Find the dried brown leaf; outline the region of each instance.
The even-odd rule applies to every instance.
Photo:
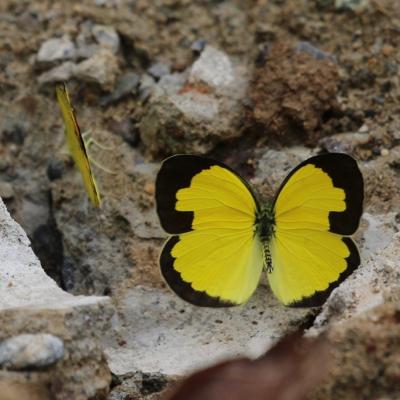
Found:
[[[270,400],[300,400],[305,399],[307,394],[319,383],[328,371],[329,351],[326,342],[319,340],[306,339],[296,334],[285,338],[268,351],[265,355],[255,360],[245,358],[223,362],[211,367],[193,374],[171,389],[165,396],[165,400]]]

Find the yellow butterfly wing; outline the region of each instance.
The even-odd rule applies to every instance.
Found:
[[[99,191],[97,187],[96,181],[92,172],[88,156],[78,123],[77,122],[73,108],[71,104],[68,92],[65,84],[56,87],[56,94],[64,122],[65,128],[65,132],[70,153],[81,174],[87,194],[92,204],[96,207],[101,207],[101,200]]]
[[[195,305],[214,307],[238,305],[246,302],[257,287],[263,265],[263,258],[261,244],[254,232],[254,226],[257,204],[251,190],[241,178],[223,164],[207,158],[190,155],[180,155],[171,157],[164,161],[157,177],[156,186],[157,211],[163,228],[169,233],[173,234],[164,246],[160,258],[160,264],[162,275],[171,289],[183,299]]]
[[[272,261],[272,270],[268,274],[269,283],[274,293],[280,301],[289,306],[318,306],[324,302],[332,290],[350,274],[361,263],[356,244],[347,236],[354,233],[358,226],[362,212],[363,194],[363,179],[355,160],[348,155],[337,153],[331,153],[310,158],[301,164],[291,172],[282,185],[275,199],[274,208],[275,225],[274,233],[269,245]]]

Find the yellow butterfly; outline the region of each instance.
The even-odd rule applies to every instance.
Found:
[[[70,153],[81,174],[87,194],[92,204],[97,208],[101,207],[101,200],[100,195],[93,172],[92,172],[86,147],[71,103],[66,85],[64,84],[56,87],[56,92],[57,98],[61,111],[65,127],[65,132]]]
[[[346,154],[331,153],[312,157],[301,163],[288,174],[272,202],[260,202],[255,192],[246,181],[223,163],[208,158],[191,155],[176,155],[165,160],[157,176],[156,185],[157,212],[163,229],[172,235],[165,243],[160,256],[160,264],[162,275],[172,290],[183,299],[198,306],[219,307],[239,305],[247,301],[257,287],[263,267],[266,268],[270,287],[276,296],[284,305],[298,307],[311,307],[321,305],[332,291],[360,264],[360,257],[356,245],[349,236],[356,231],[362,214],[363,196],[363,178],[355,160]]]

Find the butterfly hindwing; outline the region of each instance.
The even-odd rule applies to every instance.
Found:
[[[157,211],[162,225],[167,232],[175,234],[166,243],[161,254],[160,263],[162,274],[170,287],[181,297],[188,302],[201,306],[230,306],[244,303],[254,291],[258,283],[263,264],[261,245],[254,233],[254,226],[257,204],[252,192],[240,177],[221,163],[207,158],[189,155],[169,157],[163,164],[156,180]]]
[[[353,233],[357,229],[362,212],[363,194],[363,179],[355,160],[348,155],[337,153],[331,153],[310,158],[294,169],[285,180],[277,194],[274,205],[275,225],[274,234],[270,243],[272,262],[272,270],[268,275],[270,285],[275,294],[286,306],[317,306],[322,304],[332,290],[360,264],[360,258],[357,248],[353,241],[345,236]]]
[[[81,174],[86,191],[92,203],[96,207],[101,207],[101,201],[100,196],[94,176],[92,172],[89,160],[84,141],[83,140],[79,126],[76,119],[75,113],[71,104],[68,92],[65,84],[56,87],[56,92],[57,98],[61,111],[65,127],[65,132],[70,153]]]
[[[224,307],[244,304],[254,292],[258,284],[263,264],[262,253],[259,241],[254,239],[253,235],[247,232],[211,234],[207,232],[201,233],[194,231],[171,237],[164,246],[160,259],[161,271],[164,278],[173,291],[185,300],[198,306],[217,307]]]
[[[340,284],[360,263],[359,253],[353,241],[349,238],[327,232],[317,231],[301,231],[297,232],[279,231],[271,242],[270,249],[273,262],[273,269],[268,275],[270,285],[274,293],[282,303],[288,306],[307,307],[320,306],[326,299],[332,290]]]

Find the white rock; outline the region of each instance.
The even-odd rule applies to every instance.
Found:
[[[113,26],[101,25],[94,25],[92,29],[92,33],[98,43],[102,47],[109,48],[115,55],[118,51],[120,46],[120,40],[119,36],[117,32]]]
[[[42,63],[49,63],[66,60],[70,60],[74,58],[76,54],[76,49],[74,44],[70,38],[66,35],[61,38],[53,38],[46,41],[42,44],[39,50],[37,57],[37,62]]]
[[[234,82],[235,76],[234,66],[233,66],[229,57],[224,53],[210,46],[206,46],[197,61],[193,65],[190,74],[189,80],[192,82],[202,82],[212,87],[216,88],[222,86],[229,86]]]
[[[119,69],[117,59],[111,51],[107,49],[102,49],[92,57],[78,64],[75,69],[74,73],[74,77],[85,81],[98,83],[103,89],[111,90],[116,79]]]
[[[76,66],[77,65],[70,61],[67,61],[62,64],[51,69],[45,72],[38,77],[38,81],[41,85],[49,83],[58,82],[63,82],[69,80],[73,74]]]
[[[65,292],[57,286],[56,282],[51,279],[44,271],[41,266],[39,261],[31,249],[29,241],[25,233],[20,226],[15,223],[10,216],[4,204],[0,198],[0,303],[0,312],[5,309],[25,307],[42,307],[48,309],[61,309],[67,307],[92,304],[107,301],[107,297],[98,297],[74,296]]]
[[[24,334],[15,336],[0,342],[0,366],[4,368],[11,369],[40,368],[49,366],[53,364],[63,357],[64,351],[64,346],[62,340],[50,334]]]

